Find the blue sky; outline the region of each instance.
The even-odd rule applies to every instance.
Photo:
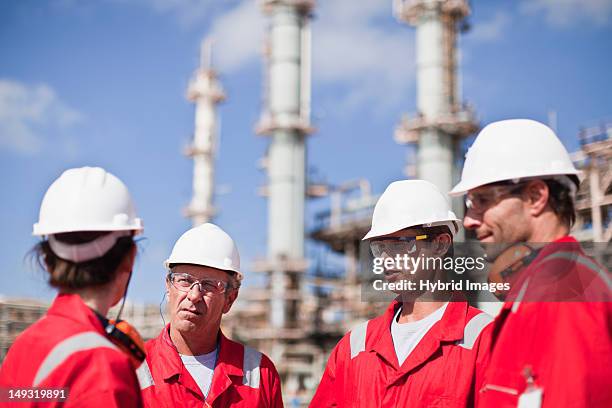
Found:
[[[253,0],[57,0],[53,1],[24,0],[0,2],[0,172],[2,181],[0,214],[3,236],[0,248],[0,294],[50,299],[54,292],[44,286],[44,275],[24,262],[24,256],[37,240],[29,234],[46,187],[67,167],[100,164],[123,179],[130,188],[147,229],[130,291],[133,300],[159,302],[163,283],[162,263],[176,238],[190,225],[180,212],[190,199],[192,165],[181,153],[193,130],[193,106],[184,99],[186,85],[198,63],[199,41],[208,34],[215,38],[214,60],[229,98],[220,108],[222,130],[216,180],[225,192],[216,199],[221,212],[216,221],[238,241],[248,277],[250,259],[266,252],[266,201],[255,194],[266,178],[255,166],[269,141],[252,133],[261,109],[261,47],[266,20]],[[472,29],[460,39],[462,97],[474,105],[482,124],[505,118],[526,117],[547,122],[549,109],[557,112],[559,134],[570,151],[577,148],[576,134],[581,126],[612,118],[612,2],[608,0],[538,0],[509,2],[473,0]],[[331,183],[363,177],[371,181],[375,192],[381,192],[390,181],[401,179],[407,148],[394,143],[391,134],[402,113],[415,111],[414,29],[397,22],[391,14],[391,0],[319,0],[313,24],[313,120],[318,132],[308,140],[309,167]],[[327,205],[325,198],[308,205],[309,225],[313,213]]]

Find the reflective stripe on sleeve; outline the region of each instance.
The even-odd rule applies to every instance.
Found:
[[[260,366],[262,355],[259,351],[245,345],[244,349],[243,372],[243,384],[253,388],[259,388],[260,382]]]
[[[96,348],[109,348],[117,350],[119,349],[104,336],[96,332],[85,332],[70,337],[58,343],[50,352],[46,357],[40,366],[36,374],[32,385],[35,387],[39,386],[54,370],[66,361],[69,357],[78,352]]]
[[[140,366],[136,371],[137,377],[140,385],[140,389],[143,390],[151,386],[155,385],[150,369],[146,360],[144,360]]]
[[[518,310],[524,297],[528,287],[530,281],[530,277],[528,277],[523,284],[520,289],[518,294],[513,302],[511,310],[512,313],[516,313]]]
[[[350,334],[350,339],[351,359],[357,356],[360,352],[365,351],[366,336],[367,330],[368,321],[360,324],[353,329]]]
[[[590,259],[575,252],[556,252],[549,255],[544,258],[543,262],[550,260],[557,259],[563,259],[575,262],[591,270],[605,282],[609,290],[612,290],[612,280],[609,275],[608,271],[604,270],[598,265]]]
[[[482,312],[471,319],[465,326],[464,331],[463,339],[457,342],[457,345],[467,349],[472,349],[478,337],[482,331],[487,325],[493,321],[493,318],[486,313]]]

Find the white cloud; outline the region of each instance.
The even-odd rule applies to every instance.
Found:
[[[407,93],[415,78],[414,49],[414,29],[409,29],[401,23],[383,28],[376,21],[385,18],[391,18],[391,2],[381,2],[377,0],[363,0],[357,8],[353,0],[338,0],[324,3],[317,12],[318,18],[313,25],[313,59],[314,69],[313,76],[316,81],[332,84],[347,85],[347,93],[341,102],[350,108],[365,104],[383,107],[394,105]]]
[[[266,21],[257,1],[245,0],[242,3],[217,18],[209,31],[209,35],[214,41],[214,65],[221,71],[231,72],[261,57]]]
[[[55,134],[59,129],[60,133],[82,120],[82,115],[75,110],[65,105],[58,97],[56,93],[50,86],[45,84],[35,85],[27,85],[14,80],[0,79],[0,148],[28,155],[32,155],[40,152],[45,143],[46,135]],[[66,148],[73,149],[72,142],[64,138]]]
[[[601,26],[608,24],[612,18],[612,0],[523,0],[520,7],[522,12],[529,15],[544,13],[547,22],[554,26],[561,27],[566,27],[575,24],[581,24],[585,22],[592,22]]]
[[[493,18],[479,23],[468,33],[468,38],[480,42],[488,42],[497,40],[501,38],[510,23],[510,16],[502,12],[498,12]]]
[[[398,22],[395,27],[383,29],[378,23],[381,18],[391,18],[391,2],[375,0],[362,0],[357,7],[354,0],[333,0],[319,3],[314,11],[316,17],[312,24],[313,48],[313,82],[331,84],[346,88],[346,93],[335,102],[345,107],[354,107],[367,103],[379,106],[388,106],[397,102],[406,92],[414,80],[414,50],[413,32]],[[243,0],[239,5],[216,19],[209,34],[215,39],[215,65],[222,71],[234,71],[249,63],[260,60],[267,20],[256,1]]]

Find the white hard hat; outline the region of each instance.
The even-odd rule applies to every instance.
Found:
[[[228,234],[215,224],[210,223],[206,223],[186,231],[176,242],[170,256],[164,263],[165,267],[169,269],[172,264],[191,264],[211,267],[217,269],[236,272],[241,278],[240,265],[240,258],[238,250],[233,240]]]
[[[545,125],[536,121],[525,119],[502,120],[489,124],[481,131],[467,152],[460,182],[450,191],[450,195],[461,195],[472,189],[488,184],[508,180],[546,176],[574,176],[578,174],[567,151],[552,129]]]
[[[432,183],[422,180],[405,180],[391,183],[380,197],[374,209],[371,229],[362,240],[365,240],[390,234],[406,228],[423,225],[425,227],[444,225],[448,226],[453,235],[459,231],[459,220],[451,209],[446,196]]]
[[[131,231],[140,232],[144,229],[141,219],[137,218],[133,202],[129,192],[124,183],[112,174],[99,167],[83,167],[65,170],[51,185],[44,196],[40,209],[38,222],[33,225],[33,235],[39,236],[81,231]]]

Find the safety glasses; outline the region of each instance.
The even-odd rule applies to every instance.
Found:
[[[489,187],[486,190],[477,192],[471,192],[467,194],[465,200],[466,208],[480,214],[490,207],[498,203],[502,199],[507,196],[517,195],[517,194],[521,193],[525,184],[521,183],[522,184],[515,184],[497,185]]]
[[[168,279],[174,288],[182,292],[189,292],[194,285],[198,285],[201,293],[220,294],[225,292],[229,287],[229,283],[214,279],[203,279],[199,280],[187,273],[169,273]]]
[[[424,234],[411,237],[394,237],[370,241],[370,249],[374,257],[379,258],[385,255],[389,257],[395,257],[396,255],[411,254],[415,253],[417,250],[417,241],[426,240],[428,236]]]

